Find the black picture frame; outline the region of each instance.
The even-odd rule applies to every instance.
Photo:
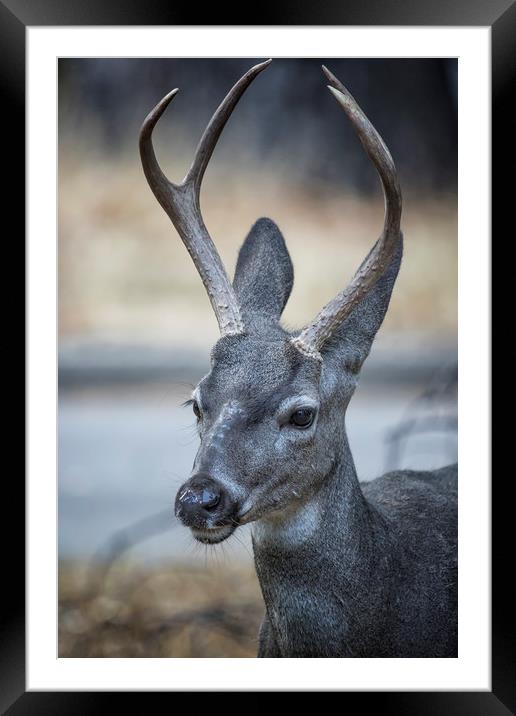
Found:
[[[205,25],[325,25],[490,26],[492,35],[492,195],[493,237],[511,225],[508,213],[512,208],[513,181],[506,182],[504,168],[511,164],[509,155],[514,148],[514,114],[509,111],[510,92],[516,85],[516,5],[513,0],[468,1],[464,0],[411,0],[410,4],[397,0],[353,0],[334,2],[284,0],[256,8],[254,24],[233,6],[207,5],[202,13]],[[6,202],[11,217],[20,217],[11,226],[20,236],[9,238],[9,245],[23,249],[24,184],[25,108],[25,31],[27,26],[101,25],[197,25],[198,9],[168,2],[128,0],[122,3],[78,0],[0,0],[0,45],[3,57],[0,72],[4,99],[2,103],[4,178],[8,178]],[[512,506],[505,496],[505,485],[492,481],[492,692],[347,692],[342,695],[345,707],[360,697],[360,705],[376,709],[381,713],[410,714],[499,714],[516,713],[516,659],[513,636],[515,593],[510,584],[514,571],[510,568],[511,522],[508,513]],[[4,500],[12,517],[9,536],[4,537],[4,550],[12,558],[8,581],[2,590],[0,646],[0,711],[15,716],[27,713],[78,714],[98,713],[119,703],[118,699],[128,694],[100,692],[25,692],[25,489],[21,476],[12,474]],[[146,693],[144,703],[139,693],[130,693],[132,706],[149,709],[149,696],[170,698],[169,694]]]

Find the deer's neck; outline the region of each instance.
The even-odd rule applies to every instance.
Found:
[[[342,457],[313,494],[293,508],[258,522],[252,532],[256,567],[264,598],[269,622],[282,655],[324,655],[341,648],[338,644],[353,644],[353,631],[362,618],[362,599],[369,600],[372,590],[382,599],[378,591],[378,583],[387,585],[388,579],[384,569],[383,551],[387,542],[387,529],[381,517],[368,504],[361,491],[350,450],[346,443]]]

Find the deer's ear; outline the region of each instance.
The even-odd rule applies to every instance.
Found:
[[[358,373],[371,348],[374,339],[383,321],[388,308],[394,284],[397,277],[401,261],[403,249],[402,239],[389,265],[382,276],[363,299],[343,322],[322,350],[323,356],[334,357],[349,370],[354,373]]]
[[[237,263],[233,285],[245,319],[253,323],[257,320],[279,320],[292,290],[294,276],[292,263],[283,236],[274,222],[266,218],[261,218],[253,225],[240,250]]]

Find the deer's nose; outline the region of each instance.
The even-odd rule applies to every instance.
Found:
[[[190,526],[194,526],[213,513],[222,501],[223,496],[221,488],[213,479],[207,476],[195,476],[188,481],[179,491],[176,500],[176,515],[186,524]]]

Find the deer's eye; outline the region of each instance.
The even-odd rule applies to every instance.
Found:
[[[311,426],[314,420],[315,414],[314,409],[306,407],[307,408],[300,408],[294,411],[291,415],[289,420],[290,424],[297,428],[305,429]]]
[[[192,400],[192,409],[198,421],[201,419],[201,411],[199,405],[196,400]]]

